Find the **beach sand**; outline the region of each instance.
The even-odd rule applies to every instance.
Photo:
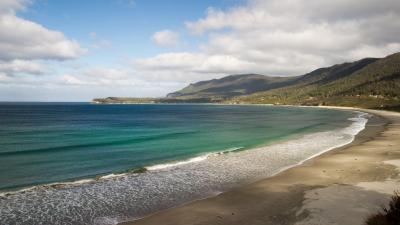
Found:
[[[388,121],[387,125],[368,123],[364,131],[360,133],[352,144],[327,152],[296,167],[291,168],[272,177],[247,185],[239,187],[211,198],[196,201],[160,212],[154,214],[138,220],[122,223],[124,225],[212,225],[216,224],[243,225],[279,225],[284,224],[307,225],[328,225],[332,224],[349,225],[362,225],[367,216],[379,210],[381,206],[387,204],[393,191],[400,189],[400,113],[370,110],[362,110],[384,118]]]

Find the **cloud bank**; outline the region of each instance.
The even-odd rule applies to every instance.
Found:
[[[21,18],[16,15],[16,11],[24,10],[26,6],[30,4],[30,1],[24,0],[3,0],[0,4],[0,72],[9,76],[12,76],[19,73],[30,74],[39,74],[45,71],[44,65],[39,62],[41,60],[64,60],[77,58],[86,52],[76,41],[68,39],[61,32],[48,29],[34,22]]]
[[[201,45],[198,52],[182,52],[166,53],[145,59],[135,61],[138,68],[156,71],[170,70],[177,73],[186,72],[201,73],[205,74],[256,73],[271,75],[299,75],[316,68],[342,62],[355,60],[366,57],[381,57],[400,50],[400,2],[396,0],[353,0],[323,1],[301,0],[254,0],[249,2],[244,6],[234,8],[224,11],[212,8],[208,9],[204,18],[185,23],[188,32],[195,37],[206,36],[209,40]]]

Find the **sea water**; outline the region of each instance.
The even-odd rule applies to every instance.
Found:
[[[355,135],[365,127],[367,115],[363,113],[316,108],[245,105],[192,105],[188,104],[120,105],[99,105],[84,103],[0,103],[0,224],[114,224],[121,221],[143,217],[148,214],[194,200],[214,195],[241,184],[270,176],[329,150],[349,143],[354,140]],[[146,168],[148,172],[140,173],[132,172],[136,168]]]

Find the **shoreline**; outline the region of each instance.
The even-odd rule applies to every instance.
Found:
[[[371,130],[366,128],[366,117],[370,125],[371,118],[358,111],[351,110],[353,116],[348,117],[350,125],[343,128],[305,135],[286,141],[275,143],[273,147],[261,146],[249,151],[242,151],[238,154],[217,154],[218,157],[211,157],[200,164],[195,163],[181,164],[178,169],[156,171],[157,177],[170,177],[156,181],[156,185],[144,186],[142,184],[154,184],[154,182],[149,182],[153,177],[151,172],[140,175],[107,175],[102,179],[94,180],[96,185],[83,183],[76,186],[59,184],[42,187],[32,192],[28,190],[20,195],[0,196],[0,200],[4,200],[5,205],[15,203],[20,204],[30,201],[33,205],[21,208],[25,213],[35,215],[34,220],[41,221],[41,213],[46,218],[64,222],[64,212],[60,210],[48,218],[45,211],[40,206],[36,211],[35,202],[48,201],[62,206],[68,211],[69,203],[63,200],[63,195],[68,194],[69,198],[88,203],[82,210],[90,209],[97,213],[96,217],[87,217],[87,222],[78,224],[116,224],[123,221],[143,219],[167,211],[179,208],[200,201],[218,197],[231,191],[252,185],[252,183],[282,174],[291,168],[297,168],[299,164],[307,164],[313,160],[315,155],[326,154],[339,146],[346,146],[355,143],[354,138],[360,139],[359,131]],[[89,205],[94,203],[98,200],[104,201],[102,205]],[[175,190],[185,190],[178,195]],[[335,109],[330,113],[335,116]],[[133,208],[125,208],[125,206],[133,206]],[[268,159],[274,159],[272,164]],[[149,196],[148,200],[144,201],[145,197]],[[164,194],[159,196],[159,192]],[[143,207],[142,202],[147,208]],[[83,195],[79,193],[88,193]]]
[[[289,182],[285,185],[287,189],[294,188],[297,195],[295,199],[302,199],[296,202],[297,214],[302,214],[304,218],[292,218],[290,223],[280,223],[275,219],[280,216],[275,213],[267,213],[268,219],[265,219],[265,212],[261,215],[254,215],[254,211],[248,215],[242,215],[239,220],[236,215],[241,211],[236,209],[237,212],[226,213],[226,208],[250,208],[255,211],[259,211],[260,207],[254,208],[256,204],[249,204],[249,200],[247,195],[251,194],[251,199],[258,201],[264,197],[272,197],[270,201],[264,202],[260,208],[270,209],[266,211],[274,211],[273,199],[281,195],[270,193],[269,189],[282,188],[277,186],[282,186],[275,180],[287,179],[291,173],[301,173],[301,170],[308,169],[315,170],[314,165],[322,160],[343,154],[342,151],[351,152],[353,148],[360,148],[360,146],[371,144],[378,137],[391,130],[390,125],[399,123],[400,119],[400,113],[388,111],[371,110],[349,107],[340,107],[316,106],[316,108],[326,108],[351,111],[366,112],[380,118],[381,121],[386,120],[385,124],[377,125],[377,128],[369,127],[370,120],[365,128],[360,132],[351,143],[325,151],[288,168],[283,169],[274,175],[250,184],[246,184],[232,189],[215,196],[186,203],[182,205],[171,208],[151,214],[142,218],[130,221],[119,223],[120,225],[153,224],[239,224],[243,224],[249,221],[255,220],[261,224],[301,224],[301,221],[315,217],[309,209],[305,209],[306,205],[308,192],[315,190],[317,186],[325,186],[325,188],[331,188],[337,185],[348,185],[349,182],[335,182],[327,185],[325,181],[315,182],[309,187],[297,187],[301,182],[298,177],[290,177]],[[242,193],[254,189],[260,185],[264,186],[270,183],[270,187],[258,194]],[[277,203],[285,211],[292,211],[292,203],[285,201]],[[228,202],[232,202],[225,207],[220,207],[219,201]],[[382,201],[386,202],[390,196],[386,193]],[[378,209],[382,202],[373,209]],[[214,209],[217,207],[219,210],[214,211],[209,209]],[[352,224],[350,223],[339,223],[342,224]],[[395,159],[400,158],[400,154]],[[382,175],[377,177],[382,179]],[[304,217],[304,213],[309,215]],[[390,170],[396,170],[395,167]],[[340,168],[336,172],[340,172]],[[260,221],[260,217],[264,219]]]

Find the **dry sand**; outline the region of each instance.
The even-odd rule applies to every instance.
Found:
[[[352,144],[326,153],[308,161],[302,165],[287,170],[273,177],[226,192],[215,197],[197,201],[157,213],[139,220],[123,223],[125,225],[212,225],[216,224],[243,225],[279,225],[284,224],[307,225],[361,225],[367,216],[376,211],[383,205],[387,203],[393,191],[400,188],[400,113],[369,110],[362,110],[387,119],[388,123],[384,127],[377,124],[368,123],[367,127]]]

